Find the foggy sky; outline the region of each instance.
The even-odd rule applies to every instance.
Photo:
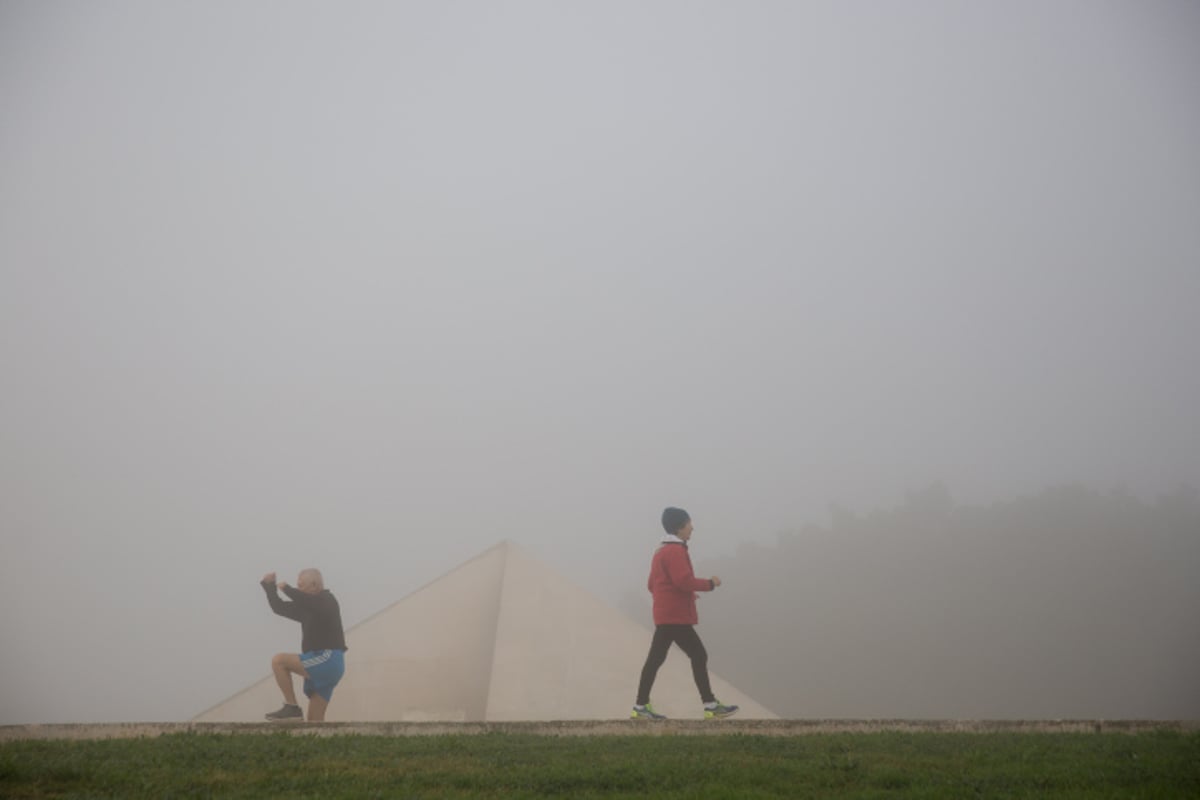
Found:
[[[505,537],[610,600],[640,586],[665,504],[693,512],[696,563],[827,517],[830,504],[871,510],[939,481],[963,502],[989,503],[1063,482],[1151,494],[1200,481],[1200,91],[1200,5],[1187,2],[633,3],[0,2],[0,723],[185,719],[267,674],[271,652],[297,648],[298,630],[270,615],[256,582],[263,573],[320,566],[350,626]]]

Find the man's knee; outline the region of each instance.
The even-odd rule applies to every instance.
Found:
[[[326,710],[328,706],[328,702],[325,698],[318,694],[314,693],[309,698],[308,721],[324,721]]]
[[[305,671],[298,655],[291,653],[276,653],[272,659],[272,668],[275,670],[283,669],[301,675],[306,675]]]

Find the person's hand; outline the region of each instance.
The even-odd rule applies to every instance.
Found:
[[[713,583],[714,587],[718,587],[721,586],[721,579],[714,575],[710,579]]]
[[[288,584],[286,581],[282,581],[277,583],[277,588],[281,590],[286,590],[284,589],[288,588]]]
[[[261,581],[264,583],[276,583],[276,572],[270,572],[265,574]]]

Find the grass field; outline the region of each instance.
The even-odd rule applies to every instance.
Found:
[[[416,797],[427,798],[567,796],[582,797],[746,798],[763,797],[904,797],[935,798],[1200,797],[1200,733],[1161,731],[1141,734],[943,733],[891,733],[782,736],[626,736],[560,737],[502,734],[413,737],[175,734],[153,738],[86,741],[17,741],[0,743],[0,798],[263,797],[318,798]]]

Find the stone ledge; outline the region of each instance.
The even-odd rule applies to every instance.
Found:
[[[657,722],[619,720],[488,722],[446,722],[208,723],[195,722],[161,723],[44,724],[0,726],[0,741],[51,739],[78,740],[153,737],[169,734],[278,734],[324,736],[349,735],[402,736],[473,735],[500,733],[551,736],[678,735],[737,735],[788,736],[835,733],[917,732],[974,733],[1141,733],[1164,730],[1189,732],[1200,731],[1200,720],[951,720],[863,719],[743,720],[730,719],[718,721],[672,720]]]

